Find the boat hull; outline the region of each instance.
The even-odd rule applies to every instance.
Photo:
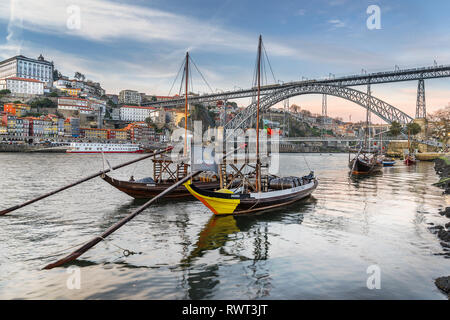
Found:
[[[396,162],[394,161],[383,161],[382,163],[384,167],[390,167],[394,166]]]
[[[310,196],[313,191],[317,188],[318,182],[314,178],[309,184],[283,190],[259,193],[241,194],[214,192],[204,190],[200,190],[197,186],[193,185],[189,182],[185,183],[186,189],[212,211],[216,215],[237,215],[253,213],[260,211],[277,208],[291,204]]]
[[[354,159],[349,163],[349,167],[352,171],[352,174],[356,174],[356,175],[360,174],[364,175],[365,174],[370,174],[375,173],[380,171],[382,167],[382,165],[378,162],[372,164],[362,160],[358,157]]]
[[[172,182],[154,183],[144,183],[134,182],[119,180],[113,178],[105,174],[101,176],[102,179],[117,189],[123,192],[136,199],[150,199],[157,195],[168,188],[174,184]],[[185,187],[181,186],[172,192],[165,196],[165,198],[192,198],[191,194],[187,191]],[[219,188],[219,182],[195,182],[196,186],[201,189],[212,190]]]
[[[80,153],[84,154],[101,153],[136,153],[141,153],[145,152],[143,150],[131,151],[96,151],[73,151],[67,150],[66,153]]]

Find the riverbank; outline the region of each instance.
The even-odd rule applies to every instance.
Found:
[[[3,143],[1,144],[0,145],[0,152],[16,152],[14,153],[21,152],[30,153],[34,152],[55,153],[65,153],[68,147],[64,146],[50,147],[42,145],[17,144],[9,144]]]
[[[435,160],[435,169],[436,173],[441,177],[440,181],[436,185],[444,189],[444,194],[450,194],[450,156],[445,156],[439,158]],[[450,257],[450,221],[444,225],[435,226],[430,228],[431,231],[436,234],[441,241],[440,243],[446,253],[446,257]],[[450,300],[450,276],[443,276],[445,277],[440,277],[435,280],[435,283],[438,288],[447,294]],[[450,219],[450,207],[446,207],[444,210],[440,211],[440,214]]]

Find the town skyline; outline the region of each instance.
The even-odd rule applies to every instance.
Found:
[[[3,30],[0,56],[2,60],[17,54],[34,57],[40,54],[55,62],[55,68],[70,78],[77,70],[95,82],[100,82],[107,93],[118,94],[121,89],[132,89],[152,95],[167,95],[186,51],[190,51],[194,59],[214,90],[233,90],[251,87],[257,37],[261,32],[277,80],[286,81],[327,77],[330,73],[336,76],[361,73],[363,69],[368,72],[393,70],[396,65],[402,68],[433,65],[434,61],[441,65],[450,62],[450,48],[442,14],[449,5],[442,1],[435,4],[443,9],[430,15],[430,9],[417,3],[377,1],[364,1],[360,4],[349,7],[347,0],[321,1],[314,4],[284,1],[280,7],[273,4],[264,4],[255,9],[252,2],[240,4],[225,2],[219,6],[196,0],[189,9],[177,2],[165,3],[156,1],[149,4],[139,1],[124,3],[117,1],[78,1],[73,4],[69,1],[58,2],[47,0],[25,5],[25,1],[11,1],[1,4],[0,22]],[[410,114],[414,114],[417,86],[415,82],[372,86],[373,94]],[[449,99],[445,89],[450,82],[445,80],[427,80],[427,108],[430,113],[448,104]],[[353,121],[364,120],[365,110],[341,99],[329,97],[329,115],[349,121],[350,113]],[[317,95],[292,98],[290,102],[316,113],[320,113],[321,97]],[[377,4],[381,10],[381,30],[368,30],[366,24],[368,15],[366,11],[369,4]],[[70,29],[71,20],[77,12],[79,8],[80,26]],[[210,92],[200,81],[195,81],[193,91]],[[245,23],[241,17],[252,8],[252,24]],[[426,35],[419,26],[424,23],[431,24],[432,35]],[[45,10],[46,15],[34,15],[35,10]]]

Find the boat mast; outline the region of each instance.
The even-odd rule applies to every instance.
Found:
[[[184,150],[183,154],[186,158],[187,154],[187,131],[188,103],[188,87],[189,67],[189,52],[186,52],[185,71],[185,127],[184,146]]]
[[[259,192],[261,191],[261,166],[259,152],[259,126],[260,118],[259,120],[260,100],[260,78],[261,64],[262,42],[262,37],[260,34],[258,47],[257,76],[258,88],[257,93],[257,97],[256,128],[256,191]]]

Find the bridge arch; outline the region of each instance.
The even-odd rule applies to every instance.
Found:
[[[312,83],[307,85],[287,87],[273,92],[264,96],[260,100],[260,110],[264,112],[274,105],[288,98],[306,94],[326,94],[342,98],[353,102],[367,109],[369,109],[376,115],[388,123],[395,121],[405,125],[413,120],[410,116],[391,105],[373,96],[367,94],[361,91],[346,87],[317,83]],[[256,100],[251,105],[226,124],[226,129],[244,127],[248,124],[256,112]]]

